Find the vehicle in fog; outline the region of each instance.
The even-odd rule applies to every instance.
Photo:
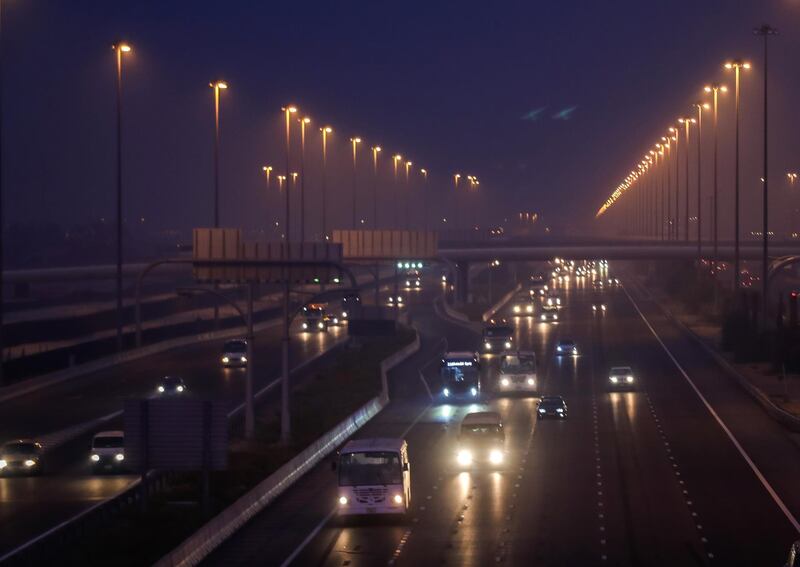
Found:
[[[119,471],[123,468],[125,456],[124,451],[124,431],[104,431],[94,435],[91,446],[90,453],[90,459],[94,473]]]
[[[595,313],[604,313],[607,311],[607,307],[605,303],[603,302],[596,302],[592,304],[592,311]]]
[[[479,358],[476,353],[465,351],[446,352],[440,363],[440,376],[442,384],[442,395],[445,399],[452,400],[464,399],[475,400],[481,392],[480,369]]]
[[[495,353],[500,353],[506,350],[510,350],[513,345],[513,328],[507,325],[503,322],[490,321],[490,323],[484,327],[482,335],[482,348],[484,352],[488,354]]]
[[[574,340],[570,339],[560,339],[556,346],[556,355],[561,356],[577,356],[579,353],[577,345]]]
[[[561,396],[543,396],[539,402],[537,410],[537,419],[544,419],[548,417],[554,417],[560,419],[566,419],[568,412],[567,404],[566,403]]]
[[[331,317],[326,311],[327,304],[321,303],[311,303],[303,307],[303,312],[304,320],[301,325],[303,331],[327,331],[331,324],[338,324],[338,317]]]
[[[557,322],[559,317],[558,310],[558,306],[552,306],[544,305],[541,313],[539,317],[540,321],[545,322]]]
[[[421,288],[422,275],[420,271],[416,269],[411,269],[406,272],[405,277],[405,289],[417,289]]]
[[[495,467],[503,464],[506,458],[505,451],[505,434],[500,414],[496,412],[476,412],[465,415],[460,425],[457,444],[456,459],[459,468],[469,468],[476,465]]]
[[[617,366],[610,369],[608,381],[609,385],[612,389],[627,389],[635,387],[636,381],[635,376],[630,366]]]
[[[343,293],[342,299],[341,320],[347,320],[353,316],[361,307],[361,301],[360,294],[356,291],[352,291]]]
[[[407,443],[404,439],[394,438],[351,439],[340,451],[333,467],[338,473],[338,504],[337,511],[339,515],[404,514],[408,512],[411,501],[411,473]]]
[[[224,367],[242,367],[247,365],[247,341],[244,339],[232,339],[224,343],[221,358],[221,362]]]
[[[533,316],[535,311],[535,297],[526,292],[516,294],[512,304],[512,311],[515,316]]]
[[[163,396],[184,394],[187,390],[187,387],[183,379],[178,376],[165,376],[160,381],[156,389],[157,393]]]
[[[497,391],[502,392],[535,392],[537,389],[537,367],[536,356],[533,351],[519,351],[511,353],[506,353],[501,356],[499,375],[497,383]]]
[[[30,439],[20,439],[5,443],[0,449],[0,476],[23,475],[42,475],[43,465],[42,459],[43,455],[43,449],[42,445],[35,441]]]
[[[550,307],[559,307],[562,305],[562,301],[560,297],[557,292],[553,291],[549,291],[544,295],[542,299],[543,305]]]
[[[403,307],[404,303],[404,298],[400,295],[394,296],[396,295],[390,295],[387,300],[387,306],[392,307]]]

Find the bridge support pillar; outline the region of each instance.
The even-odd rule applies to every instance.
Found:
[[[469,296],[469,262],[458,262],[456,266],[455,281],[455,295],[457,305],[462,305],[468,302]]]

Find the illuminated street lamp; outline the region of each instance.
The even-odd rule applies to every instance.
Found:
[[[266,176],[267,190],[271,189],[270,188],[270,179],[273,168],[272,166],[262,166],[262,170]]]
[[[455,198],[456,201],[455,206],[456,217],[455,220],[455,227],[457,231],[460,227],[461,215],[459,211],[460,207],[459,208],[458,188],[459,180],[461,177],[461,173],[455,173],[453,176],[454,180]]]
[[[421,167],[420,172],[423,176],[423,227],[427,232],[428,226],[428,203],[427,180],[428,171]]]
[[[326,183],[327,177],[327,136],[332,133],[333,129],[329,126],[319,128],[322,135],[322,152],[323,160],[322,183],[322,228],[323,240],[328,241],[327,226],[327,215]]]
[[[393,156],[393,175],[395,210],[395,224],[398,229],[400,228],[399,213],[399,192],[397,180],[397,172],[398,164],[402,159],[402,155],[397,154]]]
[[[353,171],[352,209],[352,229],[355,230],[357,226],[357,214],[356,210],[357,192],[357,145],[361,143],[361,138],[359,137],[349,138],[352,145]]]
[[[697,110],[697,140],[696,144],[697,148],[697,243],[698,265],[701,260],[702,250],[702,185],[701,166],[702,126],[702,111],[710,108],[710,105],[698,101],[692,105]]]
[[[713,111],[714,133],[713,184],[713,252],[712,269],[716,271],[718,255],[718,98],[719,92],[727,92],[727,86],[716,83],[712,83],[704,88],[705,92],[709,93],[713,93]]]
[[[411,199],[410,186],[409,173],[410,169],[413,164],[411,161],[405,161],[405,180],[406,184],[405,205],[405,225],[406,230],[410,230],[411,225],[410,218],[410,203]]]
[[[740,230],[739,226],[740,220],[740,167],[739,158],[740,136],[740,81],[741,69],[750,69],[750,64],[739,59],[725,63],[724,67],[729,70],[733,68],[735,79],[735,193],[734,218],[734,276],[733,284],[734,292],[738,292],[740,285]]]
[[[685,204],[684,239],[688,243],[689,235],[689,182],[689,168],[690,124],[695,123],[696,119],[689,117],[679,118],[679,122],[685,126],[685,138],[686,142],[685,157]]]
[[[371,148],[373,161],[373,229],[377,229],[378,216],[377,193],[377,161],[378,155],[382,150],[380,146],[375,146]]]
[[[228,88],[227,82],[220,80],[209,83],[209,85],[213,90],[214,94],[214,119],[215,121],[214,148],[214,227],[219,228],[219,156],[220,134],[220,91]]]
[[[122,208],[122,68],[123,54],[131,52],[131,48],[129,44],[122,42],[111,46],[115,53],[116,64],[117,134],[116,170],[117,176],[116,209],[117,224],[116,229],[116,257],[117,261],[116,272],[116,318],[117,322],[116,337],[117,352],[123,350],[123,324],[122,285],[122,265],[123,257],[122,234],[122,223],[123,219]]]
[[[286,148],[285,177],[287,180],[291,174],[290,169],[290,135],[291,115],[297,112],[297,107],[289,105],[291,106],[282,107],[285,117]],[[290,198],[290,192],[287,184],[287,190],[285,194],[285,230],[287,243],[291,240]]]
[[[306,116],[299,120],[301,127],[301,154],[300,177],[301,184],[300,189],[300,237],[301,243],[305,241],[305,176],[304,168],[305,152],[305,129],[306,125],[311,123],[311,119]]]

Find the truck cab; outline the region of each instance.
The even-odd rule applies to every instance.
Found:
[[[501,322],[491,321],[488,325],[484,327],[482,338],[482,349],[485,354],[489,354],[502,353],[503,351],[512,349],[513,345],[513,328]]]
[[[342,516],[351,515],[394,514],[404,515],[409,511],[411,500],[411,472],[407,441],[399,438],[372,438],[351,440],[341,449],[334,464],[338,479],[338,514]]]

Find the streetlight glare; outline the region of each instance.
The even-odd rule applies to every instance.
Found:
[[[383,149],[379,146],[376,146],[372,149],[377,152],[381,152],[382,150]]]
[[[281,110],[285,112],[294,113],[295,113],[297,112],[297,108],[294,106],[289,106],[287,107],[282,107]]]
[[[311,120],[309,117],[304,117],[302,120],[303,123],[308,124],[312,121]]]
[[[320,128],[320,131],[324,132],[328,134],[333,132],[333,129],[329,126],[325,126],[327,127]]]

